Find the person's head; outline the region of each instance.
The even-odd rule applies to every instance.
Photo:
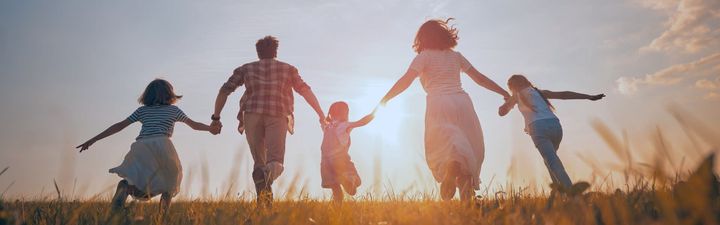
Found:
[[[530,81],[524,76],[519,74],[515,74],[510,77],[507,84],[509,89],[513,92],[516,92],[524,89],[528,87],[534,87]]]
[[[449,22],[454,18],[450,18],[446,20],[434,19],[430,20],[421,25],[416,35],[413,46],[415,52],[419,53],[424,50],[428,49],[443,50],[453,49],[457,44],[458,37],[458,33],[457,29],[449,25]]]
[[[534,89],[540,95],[551,110],[554,110],[554,106],[550,102],[548,98],[543,94],[543,92],[538,89],[524,76],[519,74],[516,74],[511,76],[508,80],[508,87],[512,93],[517,93],[524,89],[529,87]],[[519,100],[525,104],[531,105],[531,102],[527,98],[527,96],[523,95],[519,95]],[[537,110],[533,107],[531,107],[533,111]]]
[[[328,117],[330,120],[341,121],[348,121],[349,107],[347,103],[342,101],[339,101],[332,104],[328,112]]]
[[[138,99],[139,103],[146,106],[159,105],[171,105],[175,103],[179,99],[183,97],[174,93],[173,86],[167,81],[163,79],[156,79],[148,84],[146,88],[142,94]]]
[[[260,39],[256,42],[256,49],[258,56],[259,59],[272,59],[277,57],[277,50],[279,45],[279,41],[275,37],[271,36],[265,36],[264,38]]]

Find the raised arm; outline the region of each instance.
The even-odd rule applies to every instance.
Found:
[[[76,148],[80,148],[80,152],[87,150],[91,145],[95,143],[95,142],[107,137],[119,132],[128,126],[133,123],[130,120],[126,119],[124,120],[119,122],[112,125],[102,132],[84,143],[76,147]]]
[[[580,93],[569,91],[563,91],[557,92],[546,90],[542,90],[542,94],[546,97],[550,99],[561,99],[565,100],[574,99],[585,99],[594,101],[599,100],[605,97],[605,94],[591,95]]]
[[[373,120],[375,116],[374,117],[375,109],[373,112],[365,116],[359,120],[354,122],[350,123],[349,129],[351,129],[367,125],[367,124]]]
[[[478,71],[473,67],[470,67],[466,72],[469,77],[476,83],[481,86],[485,88],[501,95],[505,98],[509,98],[510,94],[496,83]]]
[[[400,78],[386,94],[381,100],[381,104],[384,105],[393,98],[405,91],[412,83],[417,77],[418,76],[418,72],[412,69],[408,69],[404,75]]]

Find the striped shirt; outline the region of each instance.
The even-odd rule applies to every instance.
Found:
[[[142,123],[142,127],[139,135],[135,140],[152,136],[164,135],[170,137],[172,136],[174,125],[176,121],[184,122],[188,119],[184,112],[176,106],[172,105],[154,105],[152,106],[142,106],[135,110],[127,119],[128,120],[133,123],[138,121]]]

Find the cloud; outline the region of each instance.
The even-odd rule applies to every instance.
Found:
[[[720,1],[716,0],[646,0],[639,2],[645,7],[657,10],[668,11],[671,15],[666,23],[667,29],[658,37],[653,40],[646,46],[641,48],[641,51],[660,51],[671,52],[677,50],[692,53],[715,46],[720,46]]]
[[[712,90],[720,88],[720,76],[719,76],[713,81],[714,80],[701,79],[697,81],[696,80],[695,86],[700,89],[708,89]]]
[[[632,94],[638,91],[643,86],[666,86],[676,84],[687,79],[701,77],[701,79],[696,82],[696,87],[710,87],[708,82],[712,82],[716,85],[720,84],[716,78],[714,82],[706,79],[710,77],[717,76],[720,72],[720,51],[719,53],[715,53],[695,61],[683,64],[678,64],[665,68],[654,73],[643,76],[635,77],[621,77],[615,81],[618,85],[618,90],[624,94]]]
[[[715,92],[709,92],[711,93],[707,93],[704,97],[704,99],[709,100],[720,100],[720,94],[719,94]]]

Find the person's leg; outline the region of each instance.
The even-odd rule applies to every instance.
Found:
[[[446,164],[447,168],[446,173],[441,183],[440,190],[441,198],[444,200],[451,200],[454,196],[456,192],[457,186],[457,179],[460,168],[459,162],[451,161]]]
[[[541,155],[554,183],[557,183],[564,186],[565,188],[569,188],[572,184],[566,172],[562,163],[556,153],[556,145],[553,140],[556,132],[554,124],[548,120],[540,120],[531,124],[531,136],[534,143]]]
[[[267,181],[266,167],[267,159],[267,154],[265,142],[265,127],[263,122],[264,116],[260,114],[250,113],[245,113],[244,120],[246,131],[246,137],[254,162],[252,177],[254,181],[257,197],[258,206],[264,204],[266,199],[268,182]]]
[[[286,117],[264,116],[263,124],[264,126],[265,146],[267,146],[267,150],[266,154],[267,160],[265,177],[266,175],[266,185],[265,190],[267,190],[265,202],[266,200],[269,204],[272,201],[273,197],[271,186],[275,179],[282,173],[284,160],[285,148],[285,142],[287,131],[288,122]]]
[[[333,194],[333,201],[337,203],[343,201],[344,195],[343,191],[340,185],[336,185],[332,187],[331,187]]]
[[[460,199],[463,201],[469,201],[473,199],[474,196],[475,198],[475,193],[472,182],[472,179],[470,175],[460,175],[458,179],[458,184],[460,192]]]
[[[168,193],[162,193],[160,203],[160,212],[158,212],[162,215],[167,215],[168,212],[169,214],[169,210],[172,198],[172,195]]]
[[[111,209],[114,210],[118,210],[122,208],[129,194],[128,193],[129,183],[125,180],[121,180],[118,184],[114,195],[111,202]]]
[[[283,170],[286,138],[288,130],[288,120],[286,116],[274,117],[267,116],[264,121],[265,129],[265,144],[267,147],[267,161],[270,172],[270,176],[273,180],[281,174]]]

